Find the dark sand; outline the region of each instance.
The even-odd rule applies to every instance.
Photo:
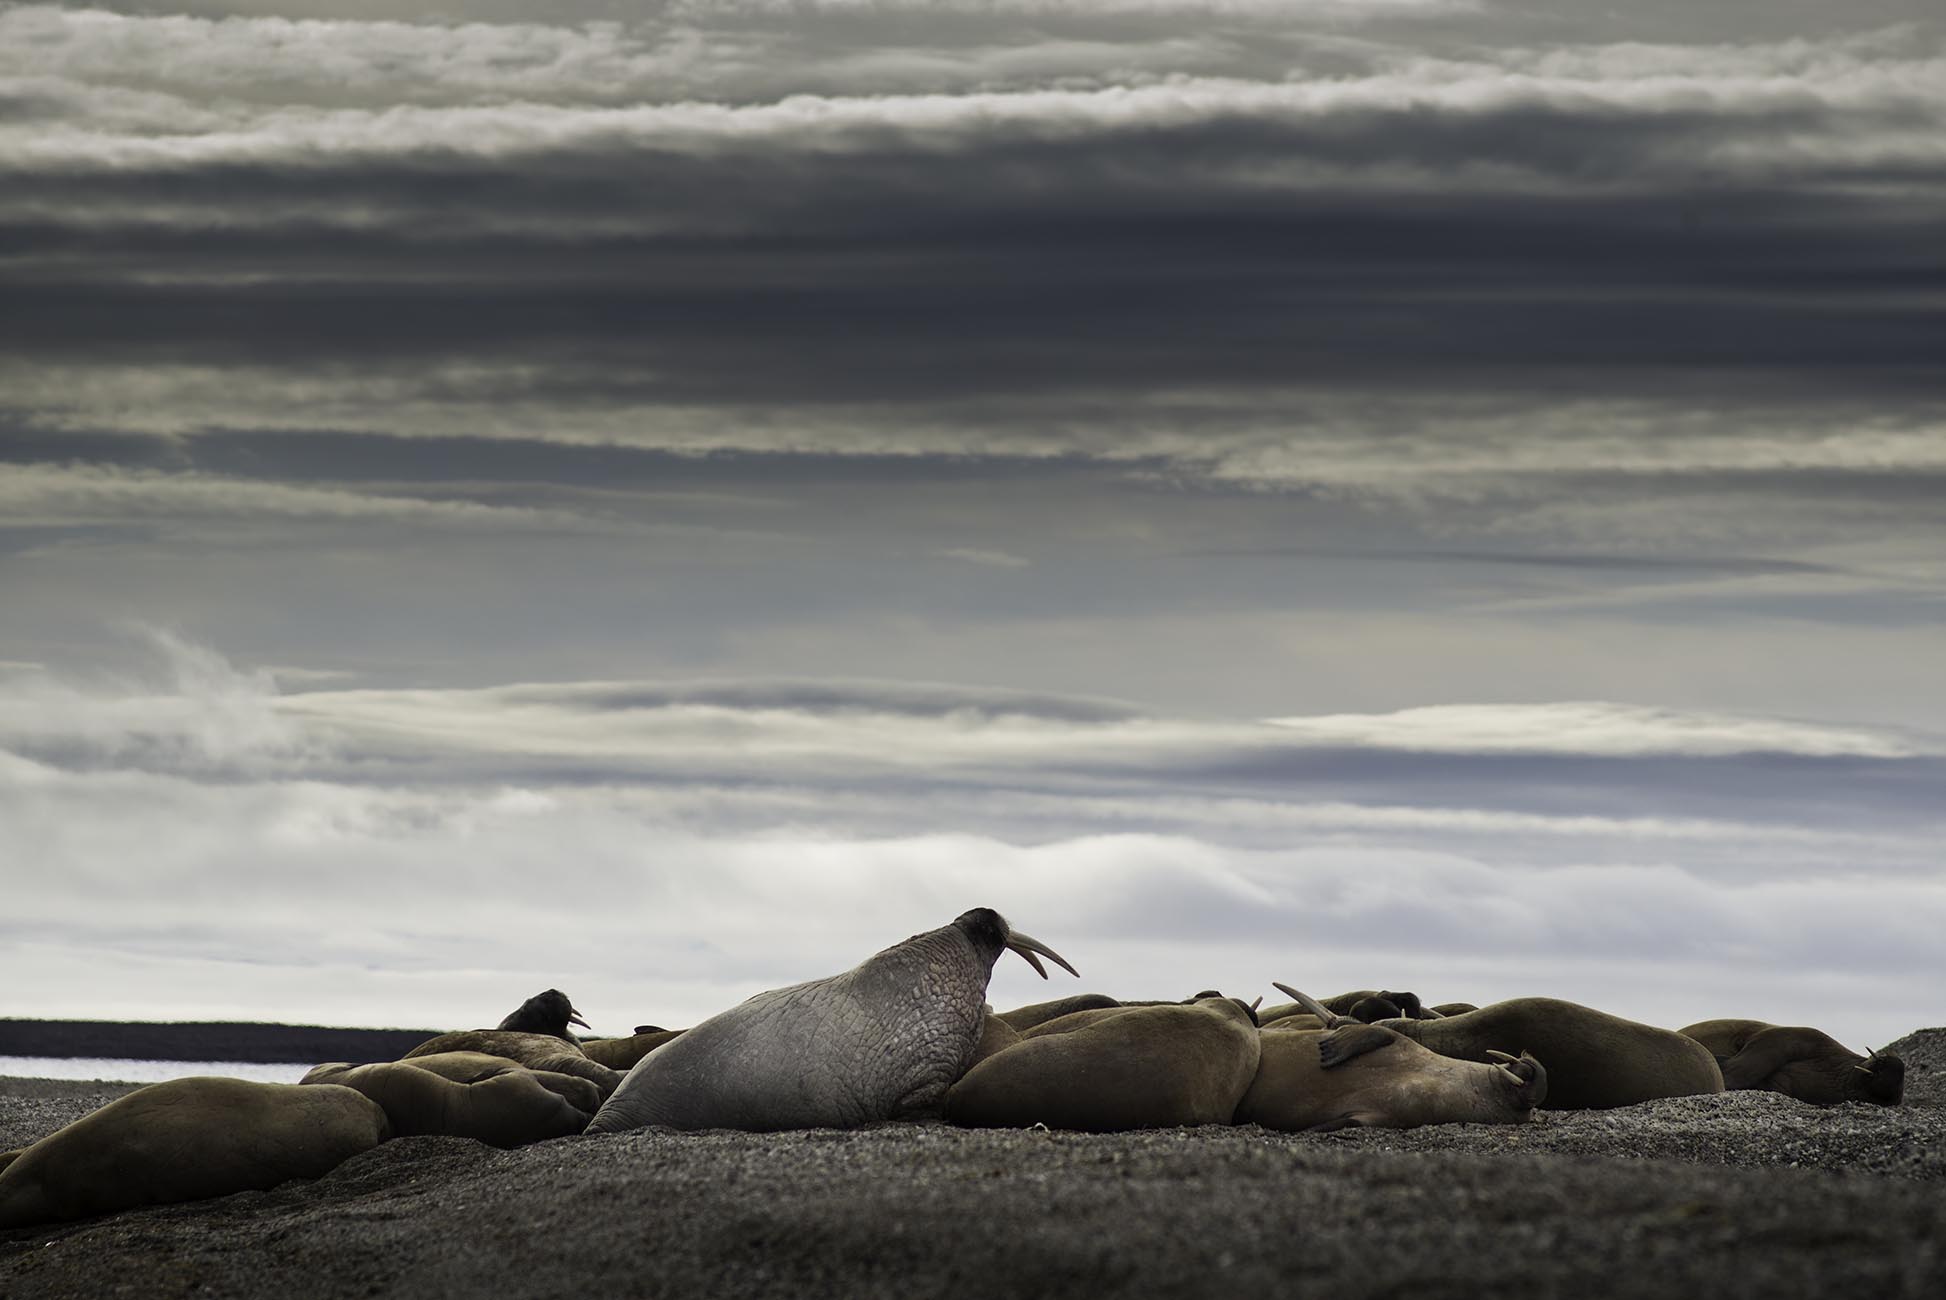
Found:
[[[621,1296],[1226,1295],[1594,1296],[1939,1297],[1946,1285],[1946,1030],[1925,1030],[1892,1045],[1909,1063],[1908,1106],[1816,1109],[1767,1093],[1676,1099],[1611,1112],[1543,1113],[1533,1125],[1300,1135],[1221,1127],[1108,1136],[964,1131],[929,1124],[775,1135],[638,1133],[563,1139],[505,1153],[462,1139],[402,1138],[352,1160],[319,1182],[0,1235],[0,1297],[53,1296]],[[115,1085],[0,1079],[0,1148],[30,1141],[129,1089]]]

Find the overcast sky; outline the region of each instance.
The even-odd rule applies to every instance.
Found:
[[[993,988],[1001,1005],[1083,988],[1137,996],[1410,986],[1434,1001],[1551,993],[1671,1026],[1719,1015],[1819,1024],[1861,1049],[1946,1016],[1946,165],[1946,25],[1930,0],[1502,3],[1478,0],[566,0],[541,20],[513,0],[0,5],[0,1015],[482,1026],[549,984],[566,989],[599,1031],[690,1022],[762,988],[824,974],[980,904],[1062,951],[1086,977],[1045,986],[1009,957]]]

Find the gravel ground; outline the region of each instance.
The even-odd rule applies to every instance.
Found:
[[[1198,1296],[1231,1293],[1456,1296],[1514,1287],[1527,1296],[1796,1296],[1860,1286],[1877,1300],[1946,1295],[1946,1030],[1924,1030],[1892,1045],[1909,1063],[1908,1106],[1816,1109],[1767,1093],[1676,1099],[1611,1112],[1545,1113],[1524,1127],[1442,1126],[1411,1131],[1292,1135],[1223,1127],[1104,1136],[964,1131],[929,1124],[775,1135],[636,1133],[563,1139],[505,1153],[462,1139],[393,1140],[313,1183],[0,1235],[0,1296],[580,1296],[591,1288],[644,1296],[912,1296],[916,1294]],[[30,1140],[120,1094],[116,1085],[0,1080],[0,1147]]]

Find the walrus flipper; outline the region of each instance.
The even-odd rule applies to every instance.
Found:
[[[1801,1027],[1769,1026],[1753,1034],[1737,1052],[1727,1058],[1718,1057],[1726,1089],[1761,1089],[1777,1072],[1793,1062],[1826,1054],[1834,1044],[1823,1032]]]
[[[1326,1070],[1341,1065],[1358,1057],[1390,1046],[1400,1040],[1400,1035],[1381,1026],[1352,1023],[1344,1023],[1322,1035],[1318,1042],[1320,1062]]]
[[[1310,1126],[1301,1131],[1309,1133],[1326,1133],[1339,1131],[1350,1128],[1363,1127],[1362,1121],[1354,1116],[1342,1115],[1315,1125]]]

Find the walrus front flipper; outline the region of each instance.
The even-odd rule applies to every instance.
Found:
[[[1327,1069],[1342,1065],[1360,1056],[1382,1049],[1400,1041],[1400,1036],[1391,1030],[1375,1025],[1345,1023],[1321,1035],[1318,1044],[1320,1064]]]

